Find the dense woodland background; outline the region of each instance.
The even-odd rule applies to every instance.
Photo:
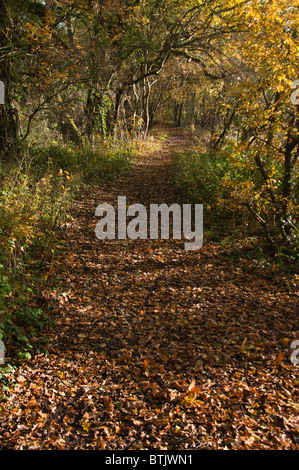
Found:
[[[234,1],[225,3],[218,1],[173,2],[167,1],[20,1],[1,1],[1,78],[5,85],[6,103],[1,109],[0,145],[2,168],[7,163],[42,173],[50,162],[63,171],[88,170],[96,156],[107,145],[117,144],[121,146],[141,137],[146,139],[154,125],[160,120],[191,128],[205,146],[203,158],[193,154],[185,157],[180,180],[193,197],[217,198],[247,209],[262,226],[266,239],[273,248],[293,247],[295,238],[297,176],[295,172],[298,153],[298,107],[291,102],[292,84],[298,77],[298,5],[287,1]],[[200,190],[196,178],[206,179],[207,194],[195,194]],[[75,149],[77,157],[65,156]],[[192,164],[204,167],[193,169]]]
[[[9,347],[12,362],[30,358],[33,352],[43,352],[47,341],[39,332],[52,321],[36,299],[41,297],[56,260],[65,249],[65,235],[71,221],[72,204],[90,190],[127,173],[140,154],[160,148],[169,138],[168,129],[180,127],[190,138],[190,147],[176,148],[173,157],[176,186],[187,202],[204,204],[205,238],[233,250],[237,258],[241,250],[250,263],[292,276],[297,273],[298,211],[299,100],[292,85],[299,77],[299,2],[288,0],[178,0],[0,0],[0,80],[5,84],[5,104],[0,107],[0,337]],[[0,374],[6,385],[6,367]]]

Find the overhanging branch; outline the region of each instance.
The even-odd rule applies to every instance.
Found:
[[[177,56],[182,56],[186,58],[187,60],[192,61],[199,64],[202,67],[204,75],[215,80],[219,80],[223,79],[227,75],[223,71],[219,74],[215,74],[209,71],[207,65],[203,60],[198,57],[193,56],[186,51],[176,50],[171,52],[174,54],[172,55]]]

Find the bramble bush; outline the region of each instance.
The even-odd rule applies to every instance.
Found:
[[[194,149],[177,153],[175,159],[176,163],[175,180],[176,185],[182,192],[185,198],[188,203],[200,203],[204,204],[204,221],[205,231],[212,235],[216,235],[220,233],[227,235],[236,230],[237,226],[242,227],[247,221],[246,217],[237,205],[232,205],[230,199],[230,192],[223,182],[226,175],[232,172],[232,167],[230,166],[229,151],[223,151],[217,153],[211,150],[204,151],[198,151]]]
[[[181,152],[176,155],[176,184],[183,192],[188,202],[204,204],[204,226],[214,234],[221,234],[221,238],[231,233],[237,238],[241,235],[249,237],[257,235],[265,240],[265,247],[269,246],[267,234],[277,249],[275,253],[285,254],[292,259],[295,257],[296,245],[296,221],[298,217],[298,191],[293,191],[292,198],[287,201],[290,221],[294,229],[291,249],[285,245],[285,241],[281,234],[281,218],[282,208],[286,201],[283,199],[284,171],[283,161],[261,155],[265,170],[269,176],[266,182],[256,162],[256,157],[247,150],[227,145],[224,149],[202,152],[194,150]],[[298,175],[294,175],[293,186],[298,188]]]

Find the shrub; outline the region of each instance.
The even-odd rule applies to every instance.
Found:
[[[240,217],[239,210],[235,207],[229,207],[229,193],[223,184],[223,179],[230,170],[229,161],[227,153],[216,154],[210,151],[205,152],[201,152],[194,150],[189,150],[176,154],[176,160],[175,183],[182,192],[188,203],[202,203],[204,206],[204,223],[205,227],[214,232],[225,230],[228,231],[232,228],[235,228],[236,219]]]
[[[293,231],[288,234],[294,241],[292,247],[296,246],[296,221],[298,217],[298,194],[295,190],[287,202],[289,217],[287,221],[282,220],[283,208],[286,203],[283,197],[284,177],[284,168],[282,163],[265,155],[261,155],[258,160],[263,162],[262,172],[256,162],[257,158],[248,151],[237,152],[231,147],[227,147],[217,151],[200,152],[192,150],[179,153],[176,157],[176,183],[183,192],[188,202],[204,204],[204,224],[210,228],[216,233],[219,229],[222,234],[232,232],[239,236],[241,231],[248,236],[255,234],[262,236],[273,252],[273,247],[277,248],[276,252],[290,251],[286,243],[286,236],[282,231],[285,226],[289,225]],[[293,188],[298,187],[298,175],[293,178]],[[267,181],[263,176],[263,170],[268,176]]]

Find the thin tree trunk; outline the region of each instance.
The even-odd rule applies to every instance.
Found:
[[[14,31],[12,26],[6,0],[0,0],[0,20],[1,24],[0,35],[0,43],[5,51],[3,60],[0,63],[0,77],[4,84],[5,88],[5,104],[0,105],[0,154],[3,156],[8,154],[8,150],[17,149],[17,143],[19,135],[19,122],[17,110],[13,107],[12,102],[13,65],[12,65],[10,53],[13,47],[12,40],[10,36],[10,31]]]

